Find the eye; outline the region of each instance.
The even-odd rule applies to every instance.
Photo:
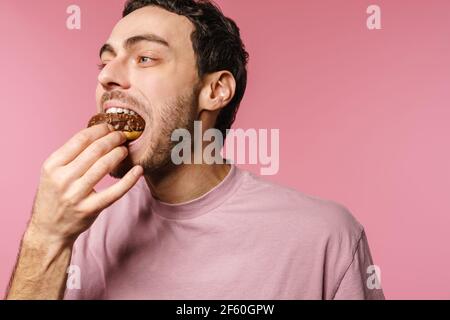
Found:
[[[147,56],[139,56],[138,59],[138,63],[141,64],[141,63],[146,64],[150,63],[155,61],[156,60],[152,58]]]

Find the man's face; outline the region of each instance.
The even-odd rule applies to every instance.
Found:
[[[129,156],[110,175],[119,179],[134,165],[139,164],[143,166],[146,174],[150,174],[170,164],[170,153],[174,143],[169,140],[174,129],[181,128],[191,129],[197,113],[199,81],[197,73],[196,60],[190,37],[195,28],[187,18],[169,12],[158,7],[148,6],[133,12],[119,21],[113,30],[101,53],[101,60],[104,66],[98,77],[99,82],[96,90],[97,112],[103,112],[107,106],[128,107],[138,113],[147,123],[141,138],[129,144]]]

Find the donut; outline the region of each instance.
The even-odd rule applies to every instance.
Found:
[[[99,113],[94,116],[89,120],[88,127],[89,127],[103,123],[111,124],[115,131],[123,131],[128,141],[136,140],[141,136],[144,130],[145,126],[145,122],[142,116],[123,113]]]

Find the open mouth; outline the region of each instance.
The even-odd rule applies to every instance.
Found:
[[[144,131],[145,127],[145,120],[138,114],[136,112],[129,109],[123,108],[110,107],[103,112],[96,115],[91,118],[88,124],[88,128],[89,127],[102,123],[107,123],[113,126],[114,130],[118,131],[122,131],[126,135],[127,141],[131,142],[136,140],[141,136]]]

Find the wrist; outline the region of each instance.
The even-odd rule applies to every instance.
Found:
[[[43,231],[31,224],[30,224],[25,233],[22,240],[22,246],[35,249],[42,250],[48,250],[55,249],[60,250],[73,248],[74,239],[65,238],[58,236],[53,235]]]

